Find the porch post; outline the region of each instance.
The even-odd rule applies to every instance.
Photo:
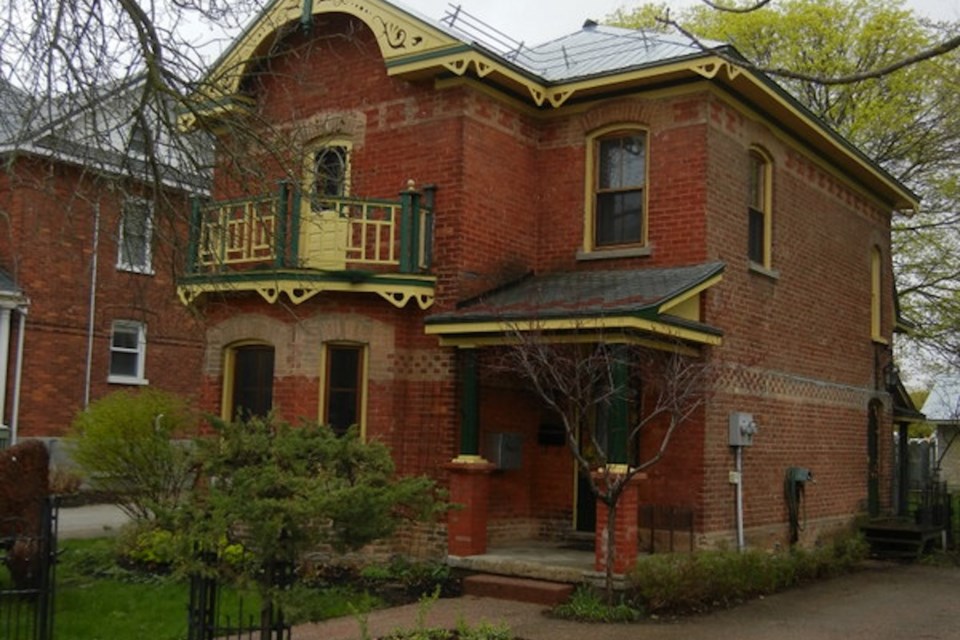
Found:
[[[450,501],[459,507],[449,512],[447,523],[448,553],[454,556],[467,556],[485,553],[487,546],[487,523],[489,507],[490,476],[495,467],[479,455],[479,396],[476,355],[475,351],[469,349],[459,351],[459,360],[461,391],[460,451],[458,456],[444,467],[450,472]]]
[[[407,189],[400,194],[402,203],[400,220],[399,237],[400,244],[399,269],[401,273],[415,273],[418,267],[419,243],[419,223],[420,194],[416,189],[414,181],[409,180]]]
[[[612,380],[615,392],[611,403],[607,427],[608,431],[607,458],[608,463],[614,465],[626,465],[628,461],[627,441],[629,429],[629,392],[628,388],[629,380],[629,368],[625,361],[618,357],[612,364]],[[623,352],[618,350],[617,355],[622,356]]]
[[[617,505],[617,510],[614,525],[614,540],[613,569],[615,574],[624,574],[632,568],[636,562],[639,552],[639,514],[640,482],[646,478],[646,474],[640,473],[632,477],[624,488]],[[607,546],[608,508],[602,501],[597,500],[597,517],[595,539],[595,569],[599,572],[605,571]],[[616,474],[615,470],[607,473]]]

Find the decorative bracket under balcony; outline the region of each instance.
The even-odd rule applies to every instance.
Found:
[[[432,276],[392,274],[377,274],[362,272],[324,272],[286,271],[222,273],[215,276],[195,276],[182,278],[178,286],[178,294],[184,305],[189,305],[201,295],[213,293],[225,294],[235,292],[257,292],[268,304],[275,304],[283,294],[291,302],[298,305],[323,292],[375,293],[398,308],[405,308],[412,300],[424,311],[433,304],[436,278]]]

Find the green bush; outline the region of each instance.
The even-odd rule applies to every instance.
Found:
[[[79,464],[92,488],[105,494],[135,520],[144,521],[156,519],[168,521],[194,479],[189,447],[174,440],[189,435],[196,423],[184,400],[174,395],[150,389],[135,392],[122,391],[111,394],[93,403],[76,417],[72,426],[73,459]]]
[[[552,608],[551,613],[557,617],[584,622],[609,623],[630,622],[638,620],[642,615],[642,611],[623,600],[616,604],[607,604],[603,596],[595,589],[585,586],[581,586],[576,589],[569,601]]]
[[[813,550],[796,549],[782,554],[751,550],[740,553],[735,551],[707,551],[686,555],[674,554],[653,556],[641,559],[629,575],[631,589],[649,612],[689,613],[735,604],[757,596],[767,594],[808,581],[832,577],[854,570],[867,555],[868,547],[861,537],[849,537]]]

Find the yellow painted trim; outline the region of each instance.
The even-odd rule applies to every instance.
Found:
[[[548,344],[592,344],[599,343],[633,345],[689,356],[696,356],[700,353],[696,348],[677,342],[660,341],[629,334],[613,332],[595,332],[572,334],[546,334],[537,339]],[[470,349],[499,346],[509,346],[521,343],[521,339],[514,335],[476,336],[464,335],[466,336],[439,336],[439,346],[448,347],[455,347],[459,349]]]
[[[620,122],[606,125],[587,134],[584,147],[586,154],[585,165],[583,251],[589,253],[621,249],[628,247],[648,247],[649,228],[649,193],[651,160],[650,155],[650,137],[649,128],[641,123]],[[644,173],[642,214],[641,219],[642,237],[640,244],[620,245],[600,248],[596,247],[595,233],[596,195],[598,173],[596,147],[601,140],[619,132],[628,133],[642,133],[644,137]]]
[[[203,294],[246,291],[259,293],[268,304],[276,304],[282,292],[293,304],[300,304],[323,292],[370,293],[377,294],[398,308],[404,308],[411,300],[415,300],[420,309],[425,310],[431,307],[434,301],[436,278],[427,276],[409,276],[409,279],[428,280],[432,283],[428,286],[417,284],[406,285],[391,283],[355,283],[336,281],[313,282],[307,281],[277,282],[275,277],[265,272],[263,279],[255,281],[191,284],[178,286],[178,294],[182,303],[187,307]],[[392,280],[405,279],[402,275],[389,274]]]
[[[632,316],[609,316],[595,318],[525,319],[512,322],[508,321],[466,322],[426,325],[425,330],[426,335],[451,336],[469,334],[510,334],[514,332],[564,331],[579,331],[596,332],[610,330],[636,330],[702,344],[719,345],[722,341],[720,336],[651,320]]]
[[[460,454],[450,462],[457,464],[463,464],[467,465],[476,464],[490,464],[488,460],[479,455]]]
[[[348,14],[364,22],[372,30],[385,61],[428,52],[459,45],[458,41],[442,31],[383,0],[313,0],[312,15],[317,16],[332,13]],[[216,62],[206,78],[203,95],[198,96],[200,102],[216,102],[224,97],[236,95],[249,64],[272,36],[285,26],[300,21],[303,10],[303,0],[278,0],[257,19]]]
[[[695,297],[699,297],[702,292],[723,280],[723,274],[717,274],[696,286],[667,301],[658,308],[658,314],[665,313],[687,301]],[[686,318],[689,319],[695,319],[699,320],[699,313],[697,318]]]

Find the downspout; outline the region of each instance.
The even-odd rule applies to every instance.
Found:
[[[93,347],[95,320],[98,261],[100,210],[99,201],[94,206],[94,222],[93,249],[90,282],[87,340],[87,350],[85,368],[83,409],[89,407],[91,388]]]
[[[743,467],[742,460],[743,446],[735,446],[735,468],[737,481],[736,484],[736,522],[737,550],[742,553],[745,549],[744,516],[742,480],[742,473]]]
[[[11,416],[11,445],[17,444],[18,440],[18,431],[19,413],[20,395],[22,376],[23,355],[25,332],[25,325],[27,314],[27,303],[23,303],[18,309],[19,313],[17,357],[16,362],[14,378],[13,400]]]

